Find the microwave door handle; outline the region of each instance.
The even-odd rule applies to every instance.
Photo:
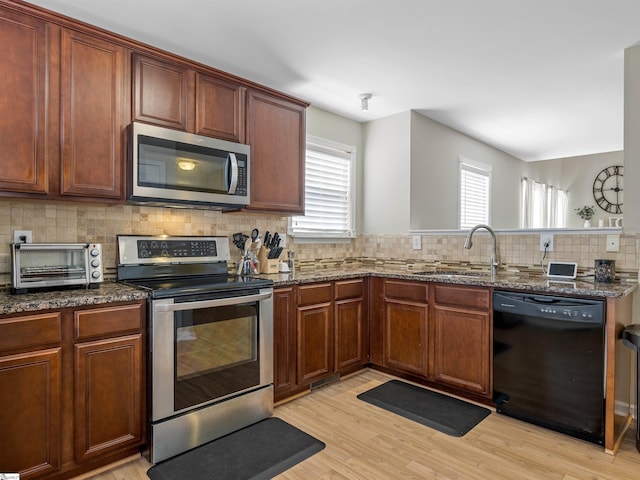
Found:
[[[234,195],[236,192],[238,181],[238,162],[235,153],[229,153],[227,157],[227,173],[226,171],[228,182],[228,194]]]
[[[154,305],[153,310],[157,312],[168,312],[186,310],[190,310],[206,308],[211,308],[223,306],[234,305],[253,302],[267,299],[271,297],[272,293],[270,292],[251,295],[214,300],[197,301],[181,303]]]

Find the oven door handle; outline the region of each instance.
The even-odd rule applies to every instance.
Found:
[[[195,301],[182,303],[166,304],[154,305],[153,310],[157,312],[167,312],[208,308],[254,302],[264,300],[272,297],[272,292],[264,293],[252,295],[219,299],[215,300]]]

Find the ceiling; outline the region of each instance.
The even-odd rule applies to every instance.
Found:
[[[33,3],[254,81],[311,102],[315,106],[363,122],[410,110],[414,110],[526,161],[592,154],[623,149],[624,49],[640,41],[640,0],[183,0],[177,1],[137,0],[32,0]],[[360,93],[372,93],[368,112],[360,111]]]

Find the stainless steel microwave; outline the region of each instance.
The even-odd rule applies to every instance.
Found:
[[[11,244],[12,264],[12,293],[25,293],[45,289],[53,289],[74,287],[97,288],[103,280],[102,248],[100,244],[88,243],[18,243]]]
[[[128,194],[128,201],[135,203],[149,203],[161,205],[184,205],[238,208],[250,204],[250,147],[246,145],[141,123],[133,122],[130,128],[130,164]]]

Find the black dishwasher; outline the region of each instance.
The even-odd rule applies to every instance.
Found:
[[[598,444],[604,444],[604,394],[605,390],[604,367],[605,354],[604,305],[602,301],[532,294],[495,291],[494,295],[493,376],[494,398],[497,412]]]

